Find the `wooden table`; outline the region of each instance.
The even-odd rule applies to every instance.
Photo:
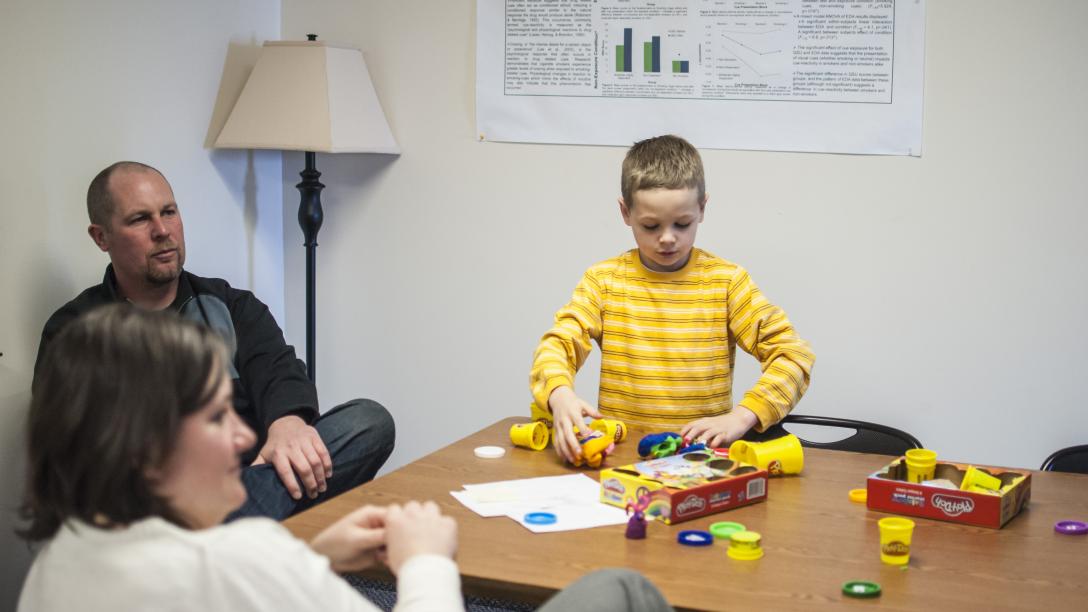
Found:
[[[593,569],[618,566],[633,568],[650,578],[676,608],[751,611],[867,606],[896,610],[1088,610],[1088,536],[1057,535],[1053,523],[1066,519],[1088,521],[1088,476],[1033,471],[1031,503],[1000,531],[917,518],[909,568],[901,569],[880,563],[877,519],[888,516],[847,500],[849,489],[863,487],[867,475],[890,461],[886,456],[806,449],[803,475],[770,479],[767,501],[671,526],[650,522],[647,540],[626,540],[623,525],[536,535],[506,517],[481,518],[448,494],[465,484],[570,473],[550,448],[540,453],[511,446],[507,433],[511,424],[528,420],[511,417],[284,522],[296,536],[307,539],[356,506],[431,498],[459,522],[459,561],[465,593],[537,602]],[[675,539],[679,529],[702,528],[721,520],[737,521],[762,534],[765,557],[756,561],[737,561],[727,557],[725,544],[703,548],[681,547]],[[876,581],[884,590],[878,600],[856,600],[841,595],[842,583],[851,580]],[[633,430],[606,463],[614,467],[637,461],[636,443],[645,432]],[[507,456],[497,460],[477,459],[471,450],[483,444],[507,447]]]

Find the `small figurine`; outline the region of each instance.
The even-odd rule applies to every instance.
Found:
[[[625,537],[629,539],[645,539],[647,525],[645,513],[650,503],[650,497],[645,487],[640,487],[637,492],[637,500],[633,503],[627,503],[626,508],[626,512],[631,516],[627,524],[625,533]]]

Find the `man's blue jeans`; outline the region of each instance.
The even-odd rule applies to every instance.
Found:
[[[261,516],[282,520],[372,479],[394,449],[395,425],[390,413],[379,403],[366,399],[356,399],[340,405],[321,415],[313,424],[325,444],[333,462],[333,476],[327,480],[327,490],[313,499],[307,498],[304,488],[301,500],[292,499],[271,463],[246,467],[242,472],[242,479],[247,491],[247,499],[243,506],[229,516],[228,521],[249,516]]]
[[[560,591],[539,608],[537,612],[625,612],[629,611],[650,612],[672,612],[673,608],[667,602],[656,586],[638,572],[625,568],[606,568],[589,573]]]

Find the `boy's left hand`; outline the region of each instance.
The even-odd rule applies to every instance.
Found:
[[[687,445],[702,442],[715,448],[727,446],[747,433],[752,427],[758,423],[758,417],[750,410],[741,406],[737,406],[729,413],[715,417],[707,417],[688,423],[681,429],[680,433]]]

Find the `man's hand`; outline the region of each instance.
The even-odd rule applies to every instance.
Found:
[[[422,503],[411,501],[402,506],[394,504],[386,507],[385,528],[386,542],[385,561],[392,572],[396,575],[405,561],[414,556],[422,554],[436,554],[452,559],[457,549],[457,524],[451,517],[442,515],[437,505],[431,501]]]
[[[280,479],[293,499],[300,501],[302,494],[299,484],[300,479],[308,497],[312,499],[327,489],[326,479],[332,476],[332,461],[327,449],[315,428],[306,424],[304,420],[294,415],[287,415],[274,421],[269,427],[267,440],[253,464],[272,463]]]
[[[680,433],[686,443],[691,444],[703,442],[709,446],[715,448],[727,446],[747,433],[752,427],[758,423],[758,417],[750,410],[741,406],[737,406],[731,412],[721,416],[704,418],[688,423],[682,428]]]
[[[338,573],[359,571],[371,566],[384,554],[383,550],[386,534],[385,529],[386,509],[372,506],[365,506],[346,515],[321,532],[311,541],[310,546],[314,551],[327,557],[333,570]]]
[[[549,398],[549,405],[553,418],[553,443],[557,454],[572,464],[581,453],[581,447],[573,429],[583,430],[587,427],[584,421],[584,417],[603,418],[601,414],[589,404],[576,395],[569,386],[560,386],[553,390]]]

